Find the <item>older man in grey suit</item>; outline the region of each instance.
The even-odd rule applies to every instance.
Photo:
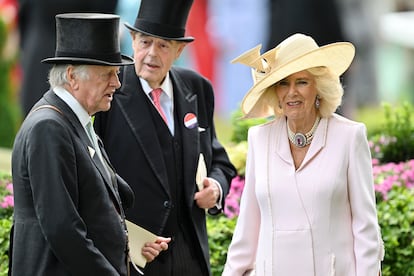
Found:
[[[12,275],[127,275],[128,243],[124,218],[124,209],[132,205],[134,195],[128,185],[117,175],[91,126],[91,116],[97,112],[109,109],[115,90],[121,86],[118,76],[120,66],[133,64],[133,59],[120,54],[118,36],[119,16],[107,14],[64,14],[56,16],[57,34],[57,43],[56,56],[42,61],[53,65],[48,77],[52,87],[33,108],[25,120],[15,140],[12,157],[12,168],[15,203],[13,240],[11,245],[12,255],[10,271]],[[142,251],[144,256],[149,262],[162,250],[167,249],[167,239],[160,238]]]

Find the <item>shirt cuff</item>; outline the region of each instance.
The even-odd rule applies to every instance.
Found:
[[[219,210],[223,209],[222,208],[223,191],[221,186],[218,181],[213,178],[209,178],[218,186],[219,190],[219,196],[217,201],[215,205],[215,207]]]

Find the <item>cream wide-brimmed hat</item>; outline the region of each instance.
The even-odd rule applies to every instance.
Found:
[[[272,100],[273,95],[266,93],[272,85],[294,73],[302,71],[309,68],[323,66],[328,68],[334,75],[339,76],[343,74],[350,65],[355,55],[355,48],[350,42],[338,42],[319,47],[312,37],[302,34],[294,34],[283,41],[277,46],[260,56],[261,45],[256,46],[234,59],[232,63],[241,63],[252,67],[253,86],[247,93],[242,101],[241,108],[245,118],[251,118],[268,117],[274,115]]]

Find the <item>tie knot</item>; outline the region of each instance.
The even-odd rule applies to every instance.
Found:
[[[168,125],[168,121],[162,106],[161,107],[160,97],[163,91],[161,88],[158,88],[151,91],[150,95],[155,106],[158,111],[166,124]]]
[[[161,88],[158,88],[151,91],[151,96],[153,100],[159,102],[160,97],[163,91]]]

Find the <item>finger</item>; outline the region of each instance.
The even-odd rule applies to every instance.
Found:
[[[157,249],[156,249],[152,247],[144,247],[142,251],[142,255],[143,255],[148,259],[152,259],[158,256],[161,250],[161,248]]]
[[[165,251],[168,250],[168,246],[169,247],[167,243],[165,242],[161,242],[160,244],[161,250]]]
[[[154,260],[157,256],[154,255],[148,252],[143,252],[142,254],[147,261],[148,262],[150,262]]]
[[[168,244],[171,240],[171,239],[169,236],[168,238],[162,237],[158,237],[155,242],[160,244],[160,243],[164,242]]]
[[[194,195],[194,200],[199,200],[202,196],[202,191],[198,191],[200,192],[196,192]]]
[[[205,179],[204,177],[203,184],[204,188],[209,187],[211,185],[210,180],[206,177]]]

